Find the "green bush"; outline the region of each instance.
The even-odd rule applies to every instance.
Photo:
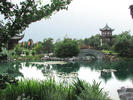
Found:
[[[20,47],[19,46],[18,44],[14,49],[14,50],[17,56],[18,55],[21,56],[19,55],[23,52],[24,48]]]
[[[34,56],[36,54],[35,50],[32,50],[32,55]]]
[[[33,50],[37,53],[35,54],[42,54],[43,52],[43,47],[42,43],[37,43],[39,44],[35,46]]]
[[[77,44],[76,40],[68,39],[69,38],[65,39],[62,41],[56,43],[55,45],[54,52],[57,57],[63,57],[61,58],[68,57],[77,56],[80,50],[79,47],[78,42]]]
[[[26,56],[30,55],[30,50],[26,49],[25,52]]]

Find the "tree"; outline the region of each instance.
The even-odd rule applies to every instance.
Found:
[[[53,12],[56,12],[62,9],[67,9],[67,5],[70,4],[71,0],[51,0],[51,2],[50,3],[45,5],[41,4],[41,1],[42,0],[39,0],[40,2],[36,2],[36,0],[29,0],[21,1],[19,5],[17,4],[12,3],[11,1],[5,0],[0,0],[0,14],[4,16],[3,22],[2,20],[3,26],[3,27],[0,31],[0,48],[5,47],[3,48],[7,48],[8,46],[8,44],[12,37],[16,35],[16,34],[20,34],[32,23],[41,20],[43,18],[47,18],[52,15]],[[1,48],[0,50],[1,52]]]
[[[36,54],[42,54],[43,52],[43,47],[42,43],[37,43],[39,44],[35,46],[33,50]]]
[[[114,40],[115,41],[114,44],[115,42],[114,46],[114,50],[119,53],[120,56],[133,57],[133,50],[132,52],[133,48],[133,37],[128,33],[130,32],[126,31],[121,34],[116,36]]]
[[[100,36],[98,35],[97,35],[90,37],[88,40],[88,45],[93,47],[97,49],[99,49],[101,43],[100,40]]]
[[[79,46],[76,40],[72,40],[72,39],[67,38],[62,41],[56,43],[55,45],[54,52],[57,57],[63,57],[61,58],[68,57],[77,56],[79,52],[80,51]]]
[[[51,38],[47,38],[49,39],[44,39],[43,44],[43,52],[45,53],[49,53],[53,52],[54,44],[53,43],[53,39]]]
[[[105,50],[109,50],[110,49],[110,45],[107,43],[103,43],[103,44],[100,48]]]
[[[89,39],[87,38],[84,39],[84,44],[88,46],[89,44]]]

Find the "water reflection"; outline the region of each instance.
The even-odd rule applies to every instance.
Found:
[[[112,72],[107,72],[101,71],[100,76],[100,78],[104,80],[105,82],[105,83],[112,78]]]
[[[117,89],[121,88],[121,86],[124,86],[129,87],[133,86],[133,61],[123,61],[125,60],[118,62],[111,62],[107,61],[97,60],[98,61],[86,62],[81,61],[79,62],[73,62],[65,64],[66,63],[60,64],[52,64],[44,62],[38,63],[26,62],[8,63],[0,64],[0,74],[4,74],[8,73],[11,76],[13,76],[17,78],[19,77],[23,78],[34,79],[43,80],[50,76],[50,77],[54,77],[55,79],[63,81],[64,83],[68,81],[70,81],[78,77],[81,79],[83,79],[90,83],[94,81],[92,80],[96,80],[97,82],[101,82],[103,88],[104,86],[104,89],[110,92],[110,96],[113,97],[114,97],[115,100],[119,100],[118,99]]]
[[[21,63],[1,63],[0,66],[0,74],[7,74],[14,77],[20,76],[23,77],[23,74],[20,72],[19,71],[20,68],[22,68]]]
[[[112,65],[117,71],[118,72],[114,72],[116,78],[119,80],[123,81],[127,79],[133,79],[133,61],[123,61],[119,62],[120,63],[116,62],[112,63]]]
[[[0,74],[7,73],[12,76],[17,77],[25,77],[24,74],[32,72],[31,75],[34,74],[39,75],[40,72],[43,76],[47,76],[51,74],[57,73],[64,74],[62,73],[69,74],[74,72],[78,72],[82,67],[88,68],[92,71],[96,71],[100,73],[99,76],[99,78],[103,79],[105,83],[111,79],[112,78],[112,74],[114,74],[117,79],[123,81],[127,80],[128,79],[133,80],[133,61],[126,61],[114,62],[112,63],[108,61],[101,61],[96,60],[98,61],[86,62],[88,61],[84,62],[83,61],[79,62],[63,64],[57,64],[53,65],[47,64],[36,64],[28,62],[23,63],[19,62],[15,63],[4,63],[0,64]],[[102,71],[105,69],[113,69],[117,71],[115,72],[106,72]],[[38,74],[34,71],[39,71]],[[35,77],[34,75],[33,77]]]
[[[67,73],[76,72],[78,71],[80,67],[80,63],[78,62],[74,62],[76,63],[70,63],[62,65],[57,64],[59,65],[53,65],[53,70],[56,70],[58,72],[63,72]]]

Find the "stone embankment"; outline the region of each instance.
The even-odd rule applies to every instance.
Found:
[[[122,87],[122,88],[117,90],[120,100],[133,100],[133,88],[128,88]]]
[[[120,61],[120,58],[117,57],[111,54],[104,54],[104,59],[108,60],[112,62],[116,61]]]
[[[95,60],[95,57],[91,56],[85,57],[74,57],[68,58],[70,57],[64,58],[62,58],[54,57],[45,56],[40,59],[43,61],[69,61],[67,62],[72,61],[80,61],[81,60],[86,61],[90,61]]]

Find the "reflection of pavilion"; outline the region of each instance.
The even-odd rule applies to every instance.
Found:
[[[100,77],[101,78],[105,81],[105,83],[110,79],[112,78],[112,72],[103,71],[102,69]]]

